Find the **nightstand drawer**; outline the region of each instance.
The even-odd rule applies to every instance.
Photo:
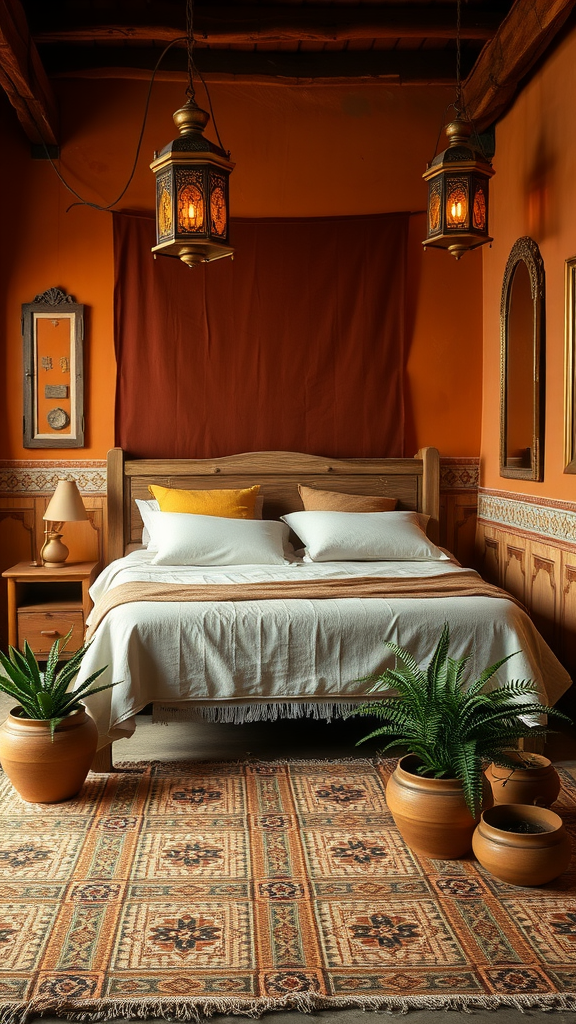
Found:
[[[69,630],[73,627],[73,633],[63,655],[65,659],[82,646],[84,631],[84,623],[82,610],[27,611],[24,607],[17,612],[18,622],[18,647],[22,649],[25,638],[35,654],[47,654],[55,640],[64,637]]]

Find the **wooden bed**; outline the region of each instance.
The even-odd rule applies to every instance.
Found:
[[[236,488],[260,484],[264,500],[263,519],[278,519],[281,515],[303,508],[298,493],[298,484],[354,494],[376,494],[397,498],[399,510],[417,511],[430,516],[427,532],[433,542],[438,543],[439,523],[439,455],[435,448],[425,447],[412,459],[335,459],[290,452],[263,452],[242,454],[207,460],[163,460],[131,459],[118,447],[108,453],[107,476],[107,510],[108,520],[106,562],[119,558],[141,544],[142,522],[134,499],[150,499],[149,484],[188,489]]]
[[[190,489],[238,488],[259,484],[264,498],[263,519],[277,519],[282,515],[302,508],[297,484],[354,494],[382,495],[396,498],[398,510],[417,511],[430,517],[426,533],[437,544],[439,531],[439,456],[436,448],[424,447],[413,458],[393,459],[334,459],[293,452],[256,452],[205,460],[157,460],[128,458],[121,448],[113,448],[107,456],[107,528],[106,564],[141,546],[142,521],[134,499],[150,499],[149,484]],[[111,744],[98,751],[93,766],[96,771],[109,771],[112,767]]]
[[[229,611],[216,615],[216,598],[199,598],[191,592],[198,611],[181,617],[185,632],[171,630],[169,603],[182,598],[163,598],[165,605],[155,604],[159,596],[131,597],[97,629],[91,654],[81,670],[91,673],[100,659],[126,683],[124,694],[119,688],[115,708],[100,705],[101,737],[114,731],[114,723],[125,723],[149,702],[171,700],[201,708],[240,708],[241,715],[227,720],[243,721],[243,709],[263,703],[278,707],[314,704],[315,712],[327,702],[362,699],[362,693],[348,686],[368,678],[370,662],[381,658],[381,644],[388,628],[393,639],[397,635],[399,609],[389,590],[368,611],[365,605],[359,618],[354,602],[345,602],[334,616],[320,599],[313,621],[323,623],[319,635],[326,645],[320,656],[320,689],[313,689],[315,648],[303,643],[290,645],[290,630],[294,622],[300,623],[300,639],[306,634],[306,601],[297,601],[288,609],[284,594],[270,619],[272,632],[264,632],[264,662],[256,649],[256,673],[252,673],[251,627],[261,628],[260,607],[254,608],[254,615],[236,619],[227,596],[223,600]],[[120,448],[110,451],[108,461],[108,503],[107,564],[128,555],[130,566],[146,565],[148,555],[134,550],[142,547],[142,522],[135,500],[150,498],[149,484],[188,489],[236,488],[259,484],[264,499],[263,518],[268,521],[302,508],[297,484],[354,494],[379,495],[396,498],[398,509],[427,515],[429,540],[437,544],[439,531],[439,457],[436,448],[422,448],[413,459],[334,459],[289,452],[259,452],[206,460],[144,460],[127,458]],[[479,660],[475,672],[503,657],[515,655],[517,677],[538,679],[547,703],[554,703],[571,684],[568,676],[520,607],[500,592],[485,594],[483,581],[467,595],[442,593],[451,603],[423,598],[437,596],[432,587],[416,585],[403,610],[403,632],[410,636],[417,659],[428,655],[425,626],[437,630],[449,614],[453,641],[466,655],[472,642],[472,659]],[[112,580],[124,576],[138,584],[144,579],[159,579],[172,562],[158,563],[160,574],[150,577],[122,563],[109,569],[100,584],[100,598]],[[428,567],[399,574],[405,578],[437,578],[454,572],[449,558],[443,563],[433,557]],[[166,659],[167,670],[163,676],[155,645],[166,628],[175,660]],[[183,664],[180,674],[170,671],[183,651],[194,651],[195,638],[201,638],[202,657]],[[111,768],[111,742],[100,750],[93,768],[102,772]],[[136,659],[137,697],[132,706],[130,657],[134,650],[141,652]],[[278,660],[278,676],[268,673],[277,639],[281,650],[291,655]],[[221,665],[230,666],[238,653],[238,661],[219,692]],[[337,657],[326,686],[324,658]],[[261,671],[269,689],[258,690],[253,681]],[[149,603],[141,615],[135,611],[138,599]],[[343,689],[339,688],[339,669],[346,665]],[[219,627],[224,619],[230,628],[222,634]],[[260,597],[240,600],[259,605]],[[365,632],[355,633],[357,621]],[[172,696],[172,689],[187,696]],[[241,620],[240,633],[233,631]]]

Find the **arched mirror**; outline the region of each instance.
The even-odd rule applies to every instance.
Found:
[[[511,251],[504,274],[500,313],[501,335],[501,397],[500,476],[537,480],[543,480],[544,354],[544,270],[539,248],[533,240],[526,236],[517,240]]]

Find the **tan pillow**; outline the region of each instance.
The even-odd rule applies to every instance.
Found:
[[[378,495],[362,495],[339,492],[327,491],[301,485],[297,485],[305,511],[373,512],[395,511],[397,503],[396,499]]]

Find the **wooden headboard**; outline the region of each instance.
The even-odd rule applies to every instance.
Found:
[[[412,459],[333,459],[291,452],[257,452],[203,460],[128,459],[119,447],[108,452],[107,471],[107,507],[108,521],[106,559],[107,563],[124,555],[129,548],[140,544],[143,525],[134,499],[150,499],[149,484],[190,489],[234,488],[260,484],[264,500],[263,518],[276,519],[282,515],[303,508],[297,489],[299,483],[321,489],[360,494],[377,494],[397,498],[399,510],[413,510],[429,515],[428,536],[437,543],[439,528],[439,455],[435,448],[425,447]]]

